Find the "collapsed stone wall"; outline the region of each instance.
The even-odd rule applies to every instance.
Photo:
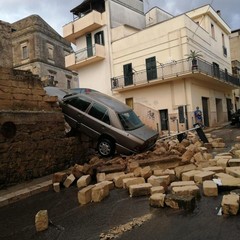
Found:
[[[5,186],[34,178],[40,177],[68,167],[73,163],[79,162],[85,151],[90,146],[87,144],[83,145],[77,137],[66,137],[65,130],[65,124],[64,117],[58,105],[56,97],[52,97],[47,95],[42,87],[40,79],[29,72],[0,67],[0,188]]]

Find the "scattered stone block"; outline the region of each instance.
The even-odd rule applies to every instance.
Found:
[[[53,182],[53,190],[56,192],[60,192],[60,183],[59,182],[55,182],[54,184]]]
[[[195,175],[194,176],[194,181],[198,183],[203,183],[203,181],[208,180],[212,180],[213,177],[215,173],[211,171],[203,171]]]
[[[150,166],[147,166],[141,169],[141,177],[145,178],[143,179],[148,179],[152,174],[152,168],[151,170]]]
[[[231,194],[235,194],[239,196],[240,198],[240,189],[237,189],[233,190],[229,193]]]
[[[95,184],[97,185],[100,184],[107,185],[109,189],[110,190],[114,189],[114,185],[115,186],[113,182],[114,181],[110,181],[106,180],[104,181],[103,181],[99,183]]]
[[[233,176],[233,177],[240,178],[240,167],[227,167],[226,169],[226,173]]]
[[[216,173],[214,176],[218,178],[222,178],[220,179],[225,178],[234,178],[234,177],[228,174],[224,173]]]
[[[91,193],[92,201],[95,202],[100,202],[109,195],[109,186],[107,184],[103,183],[98,183],[100,184],[94,185],[96,186],[92,188],[92,195]]]
[[[240,159],[230,159],[228,162],[229,167],[235,167],[239,166],[240,168]]]
[[[130,162],[128,165],[128,171],[130,172],[134,172],[135,169],[139,167],[139,163],[135,161],[136,162]]]
[[[222,142],[217,142],[213,141],[212,144],[213,148],[225,148],[226,146],[226,144]]]
[[[191,171],[190,171],[182,173],[182,181],[194,181],[194,175],[195,175],[201,172],[200,170],[193,170]]]
[[[217,166],[220,166],[225,169],[227,166],[228,168],[228,164],[229,158],[218,158],[217,162]]]
[[[221,203],[222,209],[223,214],[232,215],[237,215],[237,214],[239,210],[239,196],[237,195],[231,194],[227,194],[229,195],[224,195]]]
[[[151,195],[155,194],[156,193],[165,193],[165,188],[162,186],[153,186],[151,189]]]
[[[132,178],[127,178],[123,179],[123,188],[127,189],[130,188],[128,187],[132,185],[145,183],[145,179],[142,177],[134,177]]]
[[[88,185],[88,186],[78,191],[78,200],[79,204],[84,205],[90,202],[91,202],[92,198],[92,188],[96,186],[94,185]]]
[[[79,178],[83,175],[84,167],[82,165],[76,164],[75,164],[72,170],[72,173],[75,177],[76,178],[78,179]]]
[[[53,183],[62,183],[66,180],[67,176],[67,174],[62,172],[57,172],[53,174],[52,184]]]
[[[160,176],[169,175],[170,179],[170,182],[172,182],[176,180],[176,178],[175,171],[172,169],[168,169],[164,170],[160,169],[156,169],[153,171],[153,175],[158,176]]]
[[[153,175],[147,179],[147,182],[151,184],[153,186],[163,186],[165,190],[167,189],[167,185],[165,181],[160,177],[162,176],[155,176]]]
[[[149,183],[145,183],[141,184],[131,185],[129,188],[129,193],[131,197],[143,196],[150,195],[151,191],[151,189],[152,185]]]
[[[36,231],[38,232],[43,231],[47,229],[48,229],[49,220],[48,219],[48,211],[46,210],[40,210],[35,216],[35,223]]]
[[[142,168],[141,167],[137,167],[136,170],[135,168],[133,172],[135,177],[141,177],[141,172]]]
[[[193,211],[195,207],[196,203],[195,202],[195,197],[193,196],[181,196],[173,194],[167,194],[165,197],[165,204],[170,207],[174,209],[183,209],[187,211]]]
[[[149,203],[151,207],[155,207],[159,208],[160,207],[164,207],[165,196],[166,196],[165,194],[161,193],[156,193],[152,195],[151,195],[149,199]]]
[[[115,185],[115,187],[119,188],[123,188],[123,179],[127,178],[134,177],[134,174],[132,173],[127,173],[129,174],[124,174],[114,177],[113,181]]]
[[[75,176],[72,174],[70,174],[66,179],[63,184],[66,188],[70,187],[70,186],[75,180]]]
[[[232,177],[234,178],[221,178],[221,186],[226,187],[232,188],[233,187],[240,187],[240,178],[236,178]]]
[[[81,176],[77,181],[77,187],[80,188],[85,187],[89,185],[91,181],[91,176],[89,175],[83,175],[85,176]]]
[[[224,173],[224,168],[220,166],[212,166],[208,167],[202,168],[203,171],[208,171],[216,173],[222,173],[220,172]]]
[[[182,156],[182,161],[183,163],[187,163],[190,162],[190,161],[194,155],[194,151],[193,151],[190,149],[188,149]]]
[[[106,174],[104,173],[97,173],[96,176],[97,182],[101,182],[106,180]]]
[[[126,174],[123,172],[117,172],[113,173],[110,173],[105,175],[105,180],[108,181],[113,181],[114,178],[121,175]]]
[[[205,196],[210,196],[210,197],[214,196],[218,196],[218,189],[217,185],[214,181],[208,180],[207,180],[203,182],[203,192]]]
[[[175,181],[177,182],[172,182],[170,185],[171,188],[176,187],[187,186],[191,186],[191,185],[195,186],[197,184],[193,181]]]
[[[172,193],[177,195],[184,196],[192,196],[199,197],[200,195],[200,188],[199,190],[198,186],[194,185],[189,185],[191,186],[184,186],[174,187],[171,189]]]
[[[188,165],[179,166],[174,169],[176,174],[176,177],[179,179],[181,179],[182,173],[189,171],[194,170],[197,168],[196,165],[192,164],[188,164]]]

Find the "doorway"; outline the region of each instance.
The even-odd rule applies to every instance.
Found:
[[[92,57],[93,55],[92,39],[92,38],[91,34],[87,34],[86,37],[87,51],[87,57]]]
[[[223,112],[222,99],[220,99],[216,98],[215,102],[216,100],[216,110],[217,122],[221,122],[223,119]]]
[[[203,97],[202,96],[202,100],[203,114],[203,122],[206,127],[209,127],[209,111],[208,106],[209,98]]]
[[[164,110],[159,110],[160,118],[160,123],[161,129],[162,131],[167,130],[169,130],[168,117],[168,109],[162,109]]]
[[[131,64],[127,64],[123,66],[124,76],[124,84],[125,86],[132,85],[133,83],[133,75],[132,68],[132,64],[130,63]]]
[[[228,117],[228,121],[231,121],[231,117],[233,109],[233,104],[231,99],[227,98],[226,97],[227,109]]]

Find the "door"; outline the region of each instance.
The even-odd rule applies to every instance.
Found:
[[[232,100],[228,98],[226,99],[227,105],[228,119],[228,121],[231,121],[231,117],[233,109],[233,107]]]
[[[168,109],[162,109],[164,110],[159,110],[160,118],[160,123],[161,129],[162,131],[167,130],[169,130],[168,117]]]
[[[217,99],[215,99],[216,103],[216,110],[217,122],[222,122],[223,120],[223,112],[222,99],[215,98]]]
[[[151,58],[146,59],[146,66],[147,74],[147,78],[148,82],[150,80],[157,79],[157,72],[156,63],[156,59],[155,57],[151,57]]]
[[[88,58],[92,56],[93,56],[93,51],[92,42],[92,38],[91,34],[87,34],[86,37],[87,51],[87,56]]]
[[[203,115],[203,124],[207,127],[209,127],[209,115],[208,104],[208,100],[210,99],[203,97],[202,98],[202,103],[203,111],[202,109]]]
[[[132,68],[132,64],[130,63],[131,64],[127,64],[123,66],[124,74],[124,84],[125,86],[132,85],[133,83],[133,77]]]

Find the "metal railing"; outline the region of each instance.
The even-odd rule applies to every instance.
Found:
[[[92,45],[91,47],[88,47],[80,50],[75,53],[75,55],[76,63],[84,60],[91,57],[96,56],[96,45]]]
[[[211,64],[201,59],[197,59],[197,65],[193,66],[191,61],[185,60],[173,61],[171,63],[163,64],[159,63],[158,67],[146,70],[135,71],[127,76],[121,76],[115,77],[111,79],[111,83],[112,89],[122,88],[133,85],[138,85],[156,80],[162,80],[193,73],[202,73],[211,76],[216,79],[220,81],[238,86],[240,86],[240,79],[228,74],[226,70],[222,70]]]

